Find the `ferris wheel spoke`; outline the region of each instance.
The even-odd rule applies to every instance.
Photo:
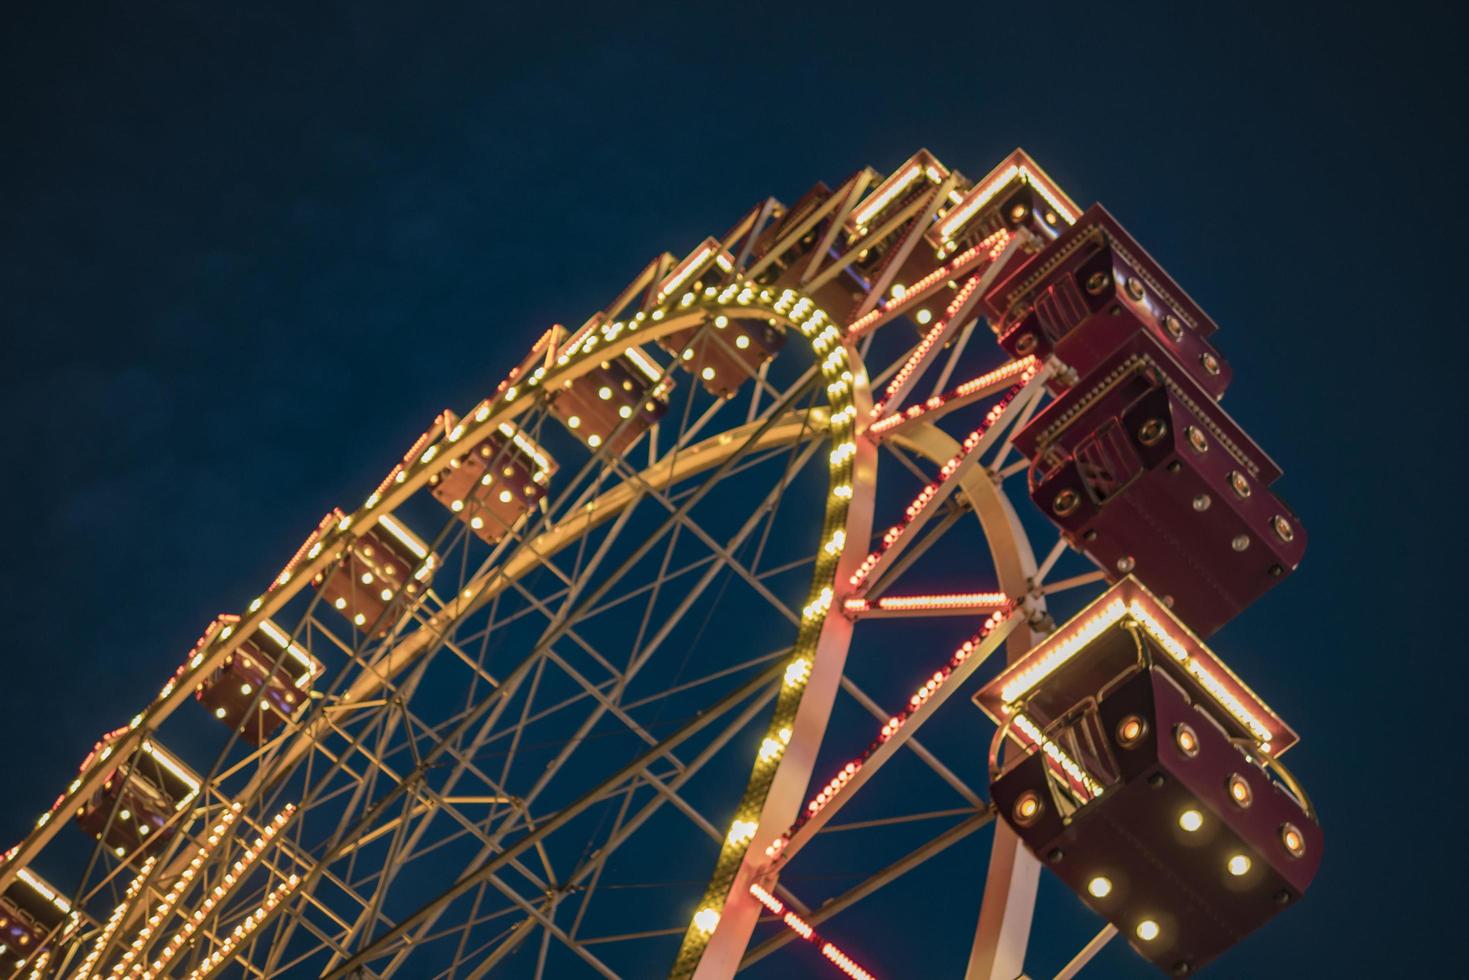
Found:
[[[800,282],[800,288],[808,294],[816,293],[820,287],[833,280],[859,259],[872,241],[881,241],[894,233],[931,204],[936,207],[938,203],[921,196],[912,202],[896,211],[872,232],[860,238],[838,257],[822,264],[818,273],[810,274]],[[818,251],[814,258],[819,259],[828,253]]]
[[[576,887],[590,875],[597,881],[608,859],[650,819],[654,816],[668,799],[660,795],[654,795],[632,816],[611,832],[600,847],[586,859],[566,878],[565,887],[570,888]],[[710,740],[708,744],[690,760],[684,771],[669,782],[670,789],[678,790],[701,770],[737,735],[768,707],[776,693],[773,685],[756,697]],[[586,902],[590,902],[596,885],[587,886]]]
[[[1041,590],[1043,594],[1048,595],[1059,593],[1067,590],[1097,583],[1105,582],[1107,578],[1106,573],[1099,570],[1070,577],[1060,581],[1044,585]]]
[[[840,681],[843,689],[884,724],[879,739],[864,756],[850,764],[808,805],[799,822],[766,850],[772,861],[767,870],[775,875],[833,818],[899,749],[906,745],[938,775],[976,808],[983,808],[985,801],[917,740],[917,731],[988,657],[1003,644],[1022,617],[1012,613],[993,616],[981,633],[950,660],[948,669],[937,674],[912,701],[916,702],[904,715],[891,715],[845,675]]]
[[[1118,932],[1117,927],[1109,923],[1096,934],[1056,975],[1054,980],[1072,980]]]
[[[919,536],[925,525],[939,513],[952,493],[963,485],[968,472],[977,466],[979,460],[996,442],[1043,388],[1044,376],[1039,372],[1012,390],[1012,394],[992,407],[982,424],[967,437],[957,453],[941,468],[939,475],[925,486],[908,506],[902,519],[885,533],[877,549],[872,552],[848,581],[855,595],[861,596],[882,578],[886,571]]]
[[[720,839],[719,833],[708,820],[674,794],[667,791],[660,781],[649,772],[643,775],[654,788],[665,795],[683,812],[698,823],[716,840]],[[610,700],[599,692],[590,682],[573,670],[569,670],[570,665],[561,660],[560,666],[568,671],[588,693],[592,695],[606,707],[612,706]],[[542,779],[526,798],[527,806],[564,760],[565,753],[548,768],[546,777]],[[703,580],[686,602],[689,605],[713,579],[719,568],[715,567],[706,572]],[[759,510],[756,514],[738,534],[731,543],[731,547],[737,547],[740,541],[750,533],[758,523]],[[664,627],[655,643],[661,643],[663,638],[667,636],[676,621],[676,617],[671,617],[670,623]],[[513,824],[501,828],[497,835],[502,836]],[[651,650],[645,650],[642,655],[644,662],[651,654]],[[778,493],[785,482],[784,478],[773,493]],[[629,724],[633,724],[630,718],[624,715],[622,719]],[[574,738],[570,746],[575,747],[579,740]],[[589,723],[583,723],[583,732],[589,728]],[[594,721],[601,713],[597,712],[590,721]],[[575,631],[568,627],[567,632],[568,636]],[[676,756],[671,756],[672,761],[679,764]],[[642,735],[644,733],[634,725],[633,726]],[[554,650],[549,651],[554,657]],[[512,820],[516,817],[512,813]]]
[[[1038,567],[1032,579],[1032,588],[1042,586],[1056,564],[1069,548],[1069,543],[1063,535],[1056,542]]]
[[[326,976],[339,977],[379,957],[386,946],[395,942],[445,905],[475,886],[479,881],[491,879],[497,871],[537,842],[571,821],[588,807],[599,801],[607,790],[617,787],[636,775],[666,750],[677,747],[754,694],[771,685],[781,673],[781,666],[777,663],[720,699],[702,714],[690,720],[661,741],[659,746],[648,749],[581,797],[502,850],[486,857],[432,901],[365,946],[350,960]]]
[[[1003,394],[1028,372],[1044,368],[1032,356],[1015,360],[970,379],[947,391],[937,392],[925,401],[911,405],[904,411],[890,414],[872,424],[868,431],[873,438],[883,439],[919,424],[931,424],[957,410]],[[1019,430],[1024,424],[1020,422],[1012,428]]]
[[[817,926],[828,920],[991,823],[995,817],[988,809],[979,811],[967,810],[968,816],[863,881],[832,898],[826,900],[803,917],[810,925]],[[788,930],[783,930],[747,952],[740,964],[740,969],[745,969],[789,943],[796,936]]]
[[[739,548],[759,525],[761,517],[767,506],[773,505],[788,484],[792,472],[801,466],[814,450],[814,445],[798,455],[766,497],[764,506],[755,508],[752,515],[734,535],[718,556],[720,561],[709,566],[672,612],[667,617],[654,636],[645,643],[640,632],[626,673],[621,674],[603,657],[597,655],[598,662],[613,676],[615,692],[625,688],[628,681],[653,655],[674,631],[685,614],[692,608],[730,562],[732,551]],[[651,745],[652,737],[642,730],[615,703],[618,694],[605,695],[593,684],[561,660],[561,665],[593,699],[598,700],[605,710],[611,710]],[[589,652],[595,654],[595,648],[579,637],[574,628],[568,627],[565,635],[572,637]],[[591,718],[592,723],[601,715],[598,711]],[[670,755],[670,760],[679,765],[677,757]],[[536,602],[534,595],[527,595],[529,601]],[[554,769],[548,769],[548,776],[554,773]]]
[[[853,318],[859,318],[871,311],[884,297],[903,264],[924,236],[928,225],[954,188],[956,179],[951,172],[925,197],[919,197],[920,205],[914,212],[908,225],[884,262],[880,273],[872,283],[865,297],[852,312]],[[881,231],[869,240],[880,241],[886,235]]]

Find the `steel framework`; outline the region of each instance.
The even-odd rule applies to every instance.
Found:
[[[1046,604],[1094,595],[1100,579],[1047,528],[1022,521],[1009,496],[1020,473],[1010,438],[1044,403],[1053,364],[975,343],[982,294],[1035,237],[1023,227],[963,235],[1000,187],[1026,180],[1050,197],[1052,223],[1069,224],[1078,211],[1020,151],[975,183],[922,153],[885,178],[870,170],[790,208],[771,198],[681,260],[662,254],[578,330],[550,329],[486,401],[433,430],[360,506],[324,521],[272,585],[188,654],[178,674],[91,758],[0,866],[0,891],[43,872],[68,910],[15,975],[82,977],[620,975],[720,976],[771,969],[911,972],[873,959],[845,920],[995,821],[977,776],[989,735],[982,715],[954,699],[1002,648],[1015,660],[1052,627]],[[964,864],[979,901],[957,895],[926,945],[959,928],[951,959],[973,979],[1011,980],[1024,972],[1040,867],[1004,826],[994,827],[988,862]],[[190,706],[199,687],[233,665],[263,624],[273,624],[323,669],[301,708],[255,744]],[[544,496],[493,535],[433,500],[436,480],[509,431],[556,458]],[[394,527],[421,528],[421,593],[395,592],[378,616],[354,624],[313,586],[354,565],[361,544]],[[63,829],[117,780],[133,778],[151,747],[165,745],[198,771],[157,832],[117,847],[115,829],[132,817],[118,794],[86,850]],[[583,439],[563,400],[580,391],[609,402],[604,373],[630,356],[652,369],[608,434]],[[710,372],[773,330],[790,341],[717,394]],[[1086,941],[1060,975],[1072,976],[1112,934]],[[809,870],[841,868],[836,890]],[[503,438],[487,472],[517,451]],[[665,412],[650,424],[639,414],[644,400]]]

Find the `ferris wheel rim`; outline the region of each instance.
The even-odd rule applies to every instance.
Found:
[[[1031,545],[999,480],[983,470],[969,472],[960,487],[978,518],[1003,589],[1015,597],[1026,595],[1034,608],[1044,609],[1044,596],[1029,594],[1037,566]],[[547,373],[547,384],[570,380],[591,369],[590,365],[636,344],[706,324],[722,311],[740,317],[750,317],[751,309],[734,306],[705,308],[664,318],[663,324],[647,324],[647,331],[610,340],[594,352],[588,349],[578,358]],[[852,455],[851,495],[844,529],[853,530],[849,537],[862,542],[870,537],[874,497],[878,481],[877,468],[878,445],[865,438],[858,438]],[[793,772],[786,768],[786,758],[802,758],[807,766],[805,775],[787,775],[795,796],[779,804],[792,812],[802,803],[812,764],[829,728],[830,700],[819,715],[819,722],[792,732],[790,754],[780,756],[776,774]],[[429,460],[425,455],[413,475],[399,487],[372,495],[362,509],[344,517],[335,529],[345,535],[351,527],[358,535],[373,525],[374,519],[393,512],[395,507],[423,485]],[[835,669],[832,684],[842,676],[842,662],[851,643],[851,625],[832,607],[830,598],[820,622],[824,645],[815,652],[824,669]],[[893,444],[911,449],[935,464],[953,454],[959,443],[932,423],[921,422],[893,435]],[[269,590],[250,607],[250,613],[264,618],[298,592],[310,578],[314,567],[309,560],[314,558],[319,566],[331,557],[330,547],[312,556],[291,575],[293,590]],[[359,668],[358,680],[367,677],[379,685],[408,666],[412,656],[397,664],[393,659],[413,636],[424,636],[427,643],[432,630],[422,625],[401,643],[393,643],[379,659]],[[474,445],[477,432],[487,432],[500,423],[516,419],[537,400],[523,397],[516,406],[513,386],[510,397],[500,402],[499,410],[476,418],[477,427],[472,426],[462,434],[462,447]],[[866,372],[854,343],[838,336],[853,373],[853,395],[859,403],[863,419],[871,403],[865,391]],[[798,430],[811,431],[813,421],[822,427],[812,437],[830,436],[836,442],[832,421],[837,410],[830,404],[824,409],[814,409],[783,423]],[[589,517],[578,526],[575,515],[570,521],[547,530],[546,534],[562,534],[551,554],[571,543],[598,525]],[[525,567],[507,576],[506,570],[531,542],[523,544],[485,575],[504,579],[501,589],[538,564],[539,559],[525,559]],[[702,473],[728,456],[716,451],[699,468],[669,469],[667,483]],[[764,808],[752,842],[779,833],[789,825],[789,818],[766,820]],[[834,583],[861,558],[855,550],[844,549],[830,575]],[[755,427],[753,422],[717,433],[697,445],[702,447],[716,440],[738,439],[738,433]],[[739,940],[733,966],[737,968],[748,946],[755,919],[747,916],[749,928]],[[732,888],[727,892],[736,904],[759,912],[746,890]],[[198,669],[206,670],[229,651],[216,648]],[[1027,645],[1028,624],[1021,624],[1011,644]],[[604,510],[595,508],[601,520],[611,519],[618,512],[611,502]],[[339,969],[344,972],[369,951],[361,950]],[[153,726],[135,724],[132,730],[151,731]],[[766,445],[778,444],[783,436],[773,436]],[[709,961],[715,974],[724,968]],[[825,635],[828,622],[833,625],[832,636]],[[865,520],[867,533],[856,533]],[[239,634],[247,633],[248,615]],[[787,321],[787,329],[798,329],[796,323]],[[609,495],[628,485],[624,480]],[[809,704],[804,691],[800,704]],[[702,954],[699,961],[702,976],[704,960]],[[697,458],[697,446],[688,450]],[[247,790],[245,795],[253,799],[254,793]],[[855,511],[856,524],[849,520]],[[328,862],[324,856],[317,867]],[[646,482],[646,472],[638,475]],[[1001,902],[1008,902],[1008,891]],[[834,685],[830,697],[836,697]],[[309,743],[301,751],[310,751]]]

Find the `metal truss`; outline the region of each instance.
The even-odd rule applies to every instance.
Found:
[[[1045,633],[1047,597],[1097,583],[1095,571],[1050,580],[1068,554],[1060,541],[1038,561],[1006,490],[1020,472],[1009,441],[1042,404],[1053,365],[1004,359],[975,340],[984,292],[1033,239],[1022,232],[938,252],[932,273],[910,284],[898,278],[933,247],[932,228],[978,185],[933,163],[913,188],[865,168],[794,218],[772,197],[685,260],[659,255],[582,328],[549,330],[491,397],[414,451],[360,507],[326,522],[231,632],[203,645],[96,763],[87,766],[0,870],[0,887],[71,845],[59,835],[78,807],[158,743],[199,764],[196,791],[172,812],[162,843],[82,851],[66,893],[79,916],[53,929],[37,976],[333,976],[645,975],[653,962],[682,975],[723,976],[789,955],[793,933],[770,910],[840,933],[845,916],[880,903],[885,890],[994,822],[982,789],[968,784],[952,730],[984,724],[953,695],[1001,648],[1014,659]],[[246,634],[267,618],[329,670],[303,709],[257,747],[187,708],[197,684],[236,656]],[[554,449],[560,469],[536,507],[491,535],[428,499],[431,477],[490,435],[511,429]],[[384,520],[436,531],[421,541],[434,563],[421,596],[396,595],[376,622],[353,624],[311,587]],[[1006,830],[995,828],[979,923],[963,923],[971,977],[1013,978],[1023,972],[1038,868]],[[639,419],[626,413],[602,445],[585,443],[555,412],[555,396],[635,348],[658,369],[638,396],[668,399],[665,413],[625,452],[608,446]],[[911,834],[940,821],[944,826],[897,857],[854,870],[857,882],[825,895],[798,871],[828,844],[871,834]],[[713,397],[679,351],[742,355],[726,324],[770,325],[788,338],[780,355],[751,368],[735,398]],[[957,625],[977,634],[957,651],[936,639],[911,652],[913,692],[891,688],[892,655],[864,638],[898,620],[927,639]],[[967,536],[974,575],[941,591],[915,586]],[[917,809],[891,791],[887,768],[909,767],[939,789]],[[1069,977],[1111,936],[1102,934],[1078,953]],[[130,816],[114,801],[102,838]],[[860,795],[861,815],[837,821]],[[487,467],[509,461],[507,440]]]

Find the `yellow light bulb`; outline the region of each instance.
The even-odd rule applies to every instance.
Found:
[[[1232,876],[1242,876],[1249,872],[1252,865],[1251,859],[1247,856],[1243,854],[1236,854],[1229,858],[1227,865],[1228,870]]]
[[[1186,832],[1196,832],[1201,828],[1203,821],[1203,817],[1199,810],[1193,809],[1187,809],[1180,814],[1179,821],[1179,826]]]
[[[1149,919],[1145,919],[1138,923],[1136,930],[1136,935],[1144,941],[1151,941],[1157,938],[1160,933],[1160,927],[1156,921]]]
[[[1088,885],[1088,890],[1090,894],[1097,898],[1103,898],[1110,894],[1112,887],[1112,883],[1107,877],[1098,875],[1091,880]]]

